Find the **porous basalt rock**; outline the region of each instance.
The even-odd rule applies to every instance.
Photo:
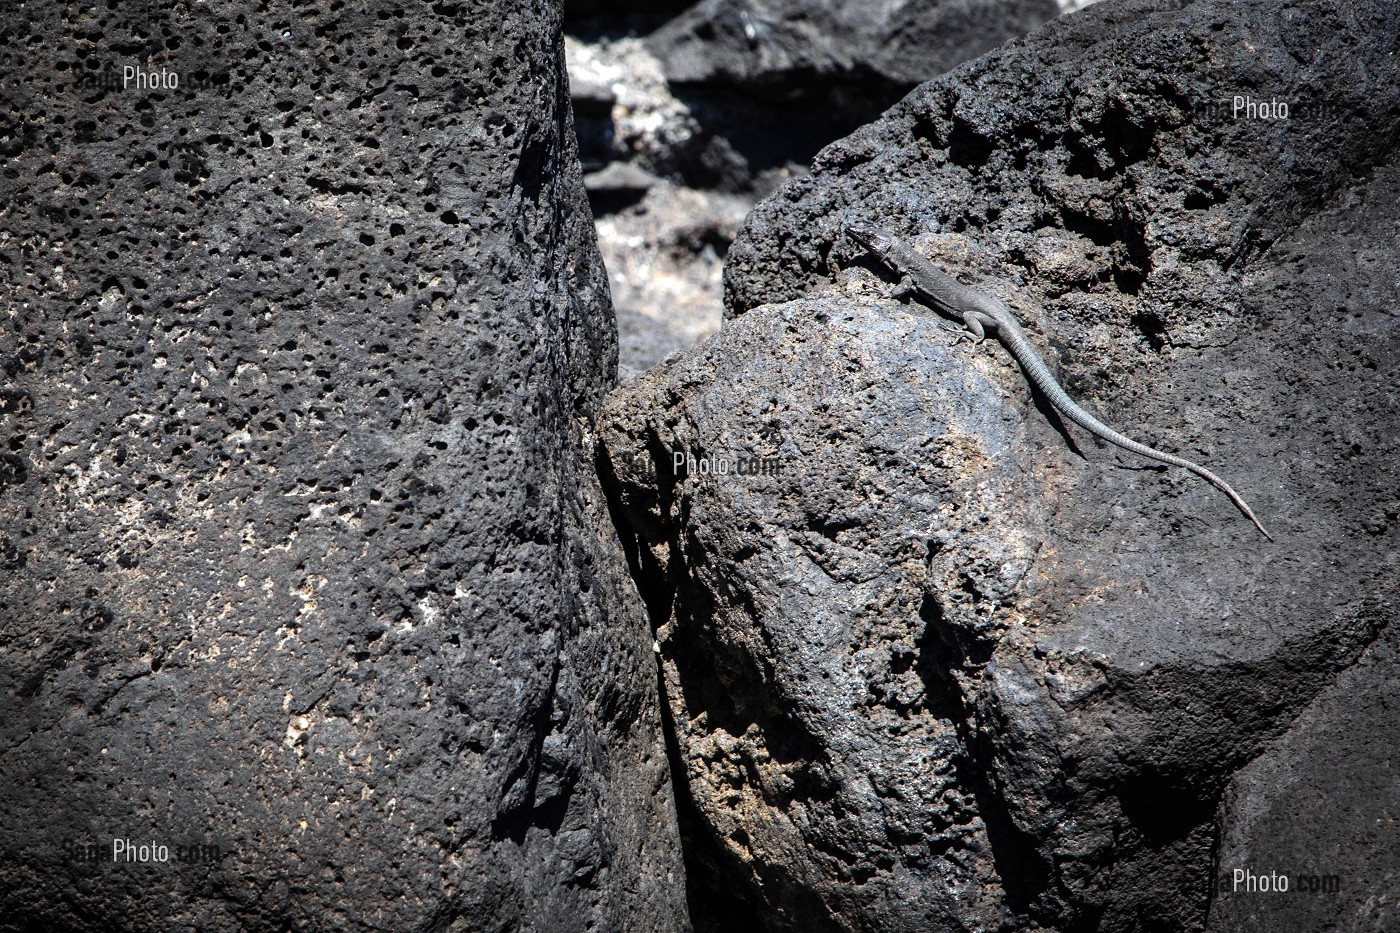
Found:
[[[277,0],[257,5],[137,4],[9,6],[0,17],[3,293],[0,489],[0,928],[16,930],[684,930],[684,877],[660,731],[650,640],[593,472],[589,422],[615,374],[616,337],[571,133],[557,4],[341,2],[319,10]],[[136,864],[82,858],[118,839],[166,846],[169,862]],[[174,69],[177,89],[122,88],[126,64]]]
[[[659,633],[691,834],[707,842],[696,881],[706,891],[738,890],[771,929],[898,929],[910,914],[933,928],[1201,929],[1216,909],[1217,830],[1227,820],[1232,851],[1249,852],[1271,825],[1237,773],[1260,754],[1295,762],[1317,729],[1293,721],[1311,705],[1327,726],[1358,736],[1331,697],[1359,657],[1383,671],[1390,655],[1368,649],[1393,623],[1400,402],[1391,373],[1400,357],[1391,219],[1400,101],[1395,55],[1400,16],[1390,4],[1297,4],[1281,15],[1264,3],[1111,3],[1098,4],[918,88],[881,120],[823,151],[809,176],[789,183],[752,214],[728,256],[728,325],[716,338],[614,394],[600,430],[637,574]],[[845,219],[880,219],[966,281],[1011,304],[1072,397],[1129,435],[1212,466],[1245,494],[1277,539],[1268,543],[1208,484],[1106,447],[1056,419],[997,343],[943,347],[941,330],[905,322],[909,308],[876,297],[891,279],[838,233]],[[672,465],[674,449],[693,458],[757,449],[785,463],[782,478],[704,475]],[[1389,896],[1389,860],[1352,861],[1358,900]],[[1290,119],[1249,119],[1234,112],[1234,98],[1288,100]],[[1368,802],[1359,790],[1329,812],[1350,826]],[[1341,745],[1361,768],[1375,755],[1359,736]],[[916,890],[912,910],[888,892]]]
[[[970,639],[985,634],[986,614],[970,601],[953,623],[940,616],[935,590],[957,582],[959,568],[934,553],[979,554],[983,562],[968,578],[989,592],[1013,592],[1032,555],[1011,517],[999,509],[1026,480],[1012,451],[1024,443],[1025,424],[1003,418],[1002,390],[987,373],[969,371],[959,380],[933,377],[955,367],[955,351],[929,319],[825,298],[765,308],[729,325],[716,337],[640,378],[609,404],[600,430],[620,507],[638,534],[630,553],[657,626],[667,695],[688,796],[699,823],[718,840],[722,894],[742,900],[735,913],[777,929],[921,931],[1010,924],[959,729],[966,727],[940,654],[950,625],[962,626]]]

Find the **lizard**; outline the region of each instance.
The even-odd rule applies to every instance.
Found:
[[[1225,481],[1205,467],[1184,458],[1160,451],[1134,440],[1109,427],[1079,406],[1063,389],[1030,342],[1010,308],[996,298],[984,294],[957,281],[885,229],[868,222],[856,221],[845,224],[847,235],[900,277],[900,293],[914,292],[931,302],[935,310],[961,322],[976,342],[981,342],[990,330],[1017,361],[1029,381],[1038,388],[1059,413],[1106,442],[1139,455],[1191,471],[1225,493],[1268,541],[1273,539],[1243,498]]]

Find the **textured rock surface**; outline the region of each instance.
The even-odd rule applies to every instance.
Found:
[[[1099,4],[919,88],[880,121],[823,151],[812,170],[758,207],[730,251],[726,287],[732,321],[719,336],[617,393],[602,427],[615,497],[634,534],[633,565],[659,630],[702,890],[735,890],[777,929],[886,929],[1033,922],[1060,929],[1200,930],[1211,907],[1219,819],[1230,822],[1232,852],[1266,845],[1270,827],[1245,778],[1223,805],[1229,778],[1263,752],[1261,771],[1306,754],[1310,726],[1273,744],[1309,705],[1362,769],[1378,753],[1323,695],[1394,667],[1385,651],[1343,675],[1394,619],[1400,414],[1393,209],[1400,96],[1394,53],[1400,18],[1389,4],[1190,4]],[[1041,408],[999,345],[942,347],[943,332],[872,296],[882,272],[837,270],[866,263],[836,233],[842,217],[880,217],[970,283],[996,293],[1016,308],[1069,392],[1126,433],[1214,466],[1249,498],[1279,540],[1264,542],[1219,493],[1190,475],[1115,454]],[[699,457],[758,451],[783,463],[782,477],[674,475],[671,450]],[[1347,882],[1361,902],[1390,896],[1390,861],[1358,859]],[[1233,95],[1290,102],[1289,120],[1232,119]],[[912,909],[889,893],[914,890]]]
[[[703,0],[653,33],[648,42],[663,63],[668,80],[678,84],[732,83],[758,90],[811,93],[813,84],[876,78],[891,84],[914,85],[1033,29],[1061,12],[1056,0],[976,0],[970,3],[939,0]]]
[[[652,366],[668,352],[716,331],[722,318],[720,261],[743,214],[781,182],[802,171],[818,149],[878,116],[917,82],[1040,24],[1058,11],[1052,0],[977,0],[973,2],[860,3],[746,2],[699,3],[684,11],[662,4],[642,10],[635,4],[570,4],[569,72],[585,169],[619,317],[623,379]],[[617,171],[624,166],[649,173]]]
[[[1400,706],[1396,629],[1393,625],[1356,665],[1337,680],[1273,747],[1236,775],[1222,804],[1221,844],[1209,931],[1328,930],[1383,931],[1393,926],[1400,899],[1400,766],[1394,753],[1400,742],[1396,711]],[[1250,886],[1250,875],[1257,877],[1287,876],[1287,892]]]
[[[1060,11],[1054,0],[971,0],[967,2],[884,0],[704,0],[650,34],[645,41],[691,121],[700,127],[680,153],[679,165],[692,183],[734,190],[754,189],[765,195],[784,170],[807,165],[817,149],[873,119],[912,86],[1045,23]]]
[[[1400,680],[1399,627],[1391,624],[1353,668],[1342,674],[1272,746],[1233,778],[1220,807],[1221,839],[1209,930],[1222,932],[1290,929],[1380,931],[1394,925],[1400,902],[1400,742]],[[1400,202],[1400,171],[1389,165],[1358,184],[1333,206],[1306,221],[1271,249],[1279,258],[1252,280],[1265,300],[1291,304],[1321,294],[1345,307],[1365,309],[1376,295],[1395,288],[1395,255],[1400,246],[1393,207]],[[1400,517],[1400,487],[1393,485],[1368,498],[1371,511],[1358,510],[1363,528],[1384,543]],[[1360,367],[1365,373],[1373,362],[1395,387],[1395,322],[1399,303],[1391,296],[1388,346],[1365,351]],[[1237,888],[1235,871],[1287,874],[1291,883],[1288,895],[1248,890],[1248,878]],[[1309,396],[1337,370],[1313,372],[1298,389]],[[1393,544],[1375,557],[1393,573],[1400,556]],[[1386,614],[1394,620],[1397,598],[1391,586]],[[1354,436],[1344,444],[1365,443]]]
[[[632,556],[659,631],[668,697],[694,809],[724,848],[712,857],[698,840],[695,856],[717,858],[719,873],[742,884],[716,884],[717,892],[741,892],[735,915],[765,916],[779,929],[918,931],[998,926],[1006,912],[989,842],[950,705],[958,702],[938,654],[944,629],[930,589],[958,576],[954,564],[927,565],[935,537],[955,554],[977,547],[986,565],[974,579],[1006,591],[1028,567],[1030,553],[998,503],[1014,500],[1025,469],[1011,453],[1024,443],[1025,424],[1002,419],[1002,390],[991,374],[967,370],[961,378],[935,379],[939,371],[956,371],[955,353],[931,319],[829,299],[765,308],[728,326],[720,335],[641,378],[611,402],[602,434],[624,511],[641,535]],[[701,475],[701,457],[777,465],[774,475]],[[673,472],[672,450],[697,458],[695,468]]]
[[[3,293],[0,495],[0,928],[59,930],[672,930],[684,928],[684,891],[646,628],[594,478],[587,420],[613,378],[616,339],[568,125],[557,8],[544,3],[336,4],[334,13],[276,0],[253,9],[51,4],[7,9],[0,20]],[[169,863],[138,865],[78,860],[85,845],[109,853],[113,837],[169,846]],[[121,89],[122,66],[173,67],[183,78],[177,91]],[[186,844],[218,847],[219,859],[194,865],[175,861]]]
[[[597,222],[599,241],[612,284],[619,329],[619,378],[623,381],[633,378],[679,347],[689,346],[717,331],[722,321],[722,256],[752,204],[745,198],[663,184],[647,193],[637,211],[602,217]]]

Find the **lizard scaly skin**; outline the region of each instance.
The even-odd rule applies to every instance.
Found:
[[[980,340],[989,329],[1017,360],[1026,376],[1062,415],[1108,443],[1151,459],[1190,470],[1226,494],[1231,500],[1267,539],[1273,540],[1245,501],[1223,480],[1205,467],[1183,458],[1154,449],[1131,439],[1104,424],[1073,401],[1058,383],[1027,337],[1010,309],[1000,301],[961,284],[886,230],[870,223],[852,222],[845,227],[848,235],[891,269],[902,276],[901,287],[915,291],[933,302],[936,309],[961,321],[970,333]]]

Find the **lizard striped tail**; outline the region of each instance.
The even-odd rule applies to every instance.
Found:
[[[1069,419],[1100,438],[1121,448],[1158,461],[1187,469],[1201,477],[1226,494],[1236,506],[1254,525],[1267,540],[1274,540],[1245,501],[1229,484],[1205,467],[1180,457],[1160,451],[1126,437],[1098,420],[1075,403],[1057,382],[1018,326],[1007,327],[1005,321],[998,321],[998,336],[1020,364],[1027,376],[1046,396],[1056,409]]]

